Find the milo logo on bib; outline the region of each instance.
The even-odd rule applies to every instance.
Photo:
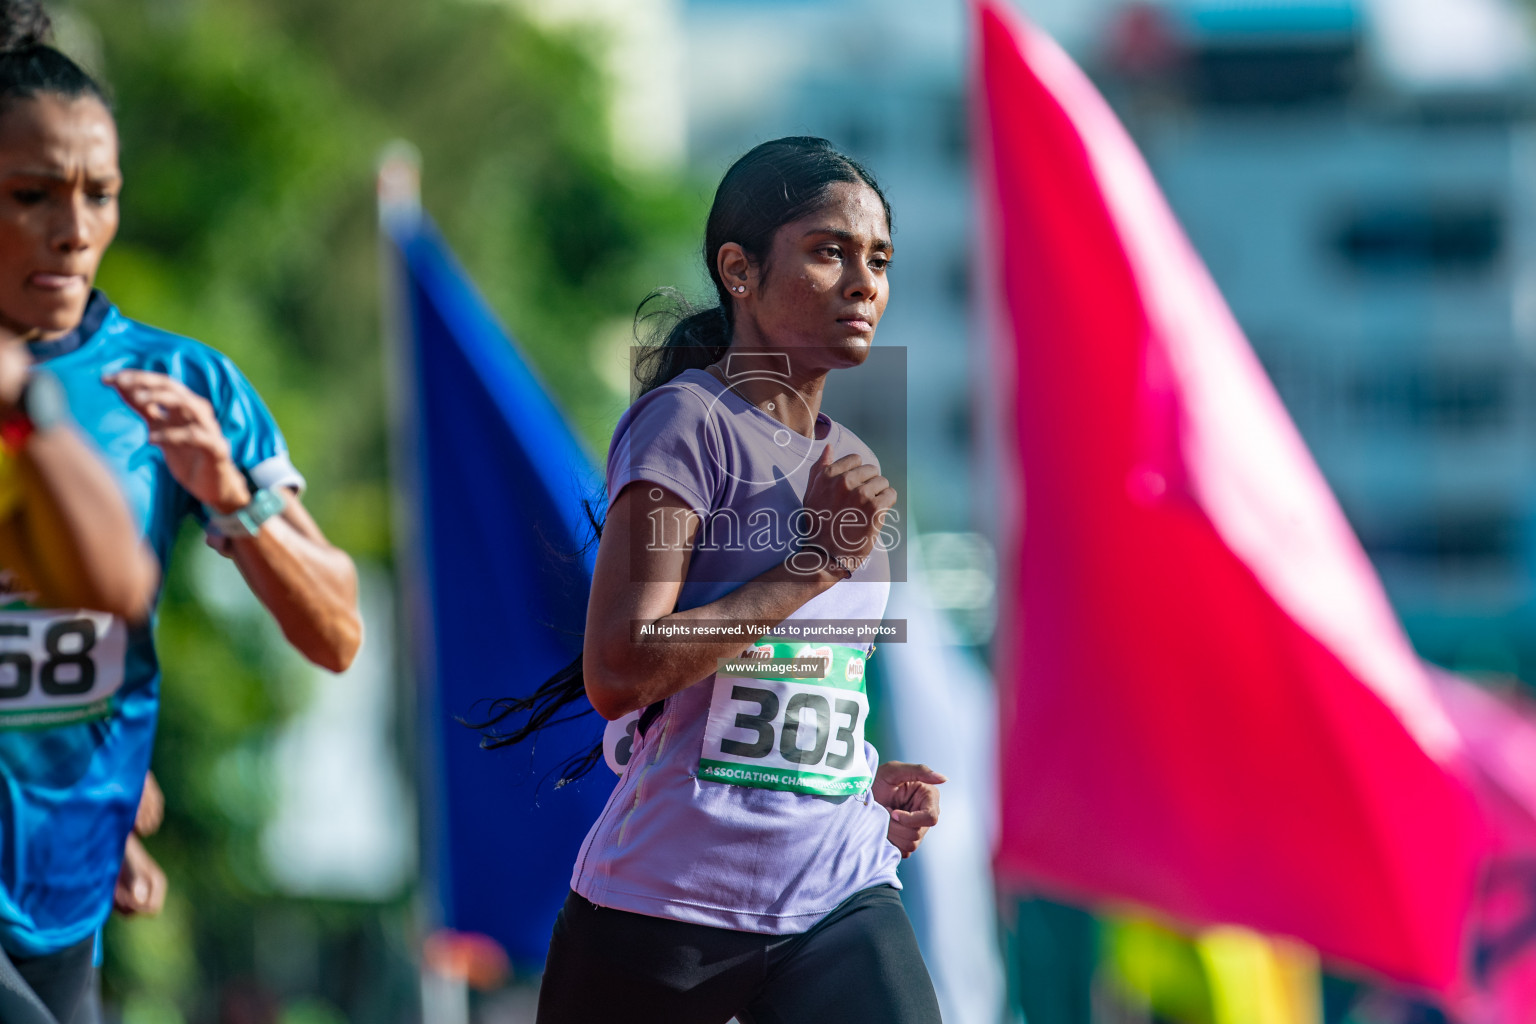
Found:
[[[715,677],[698,774],[701,779],[743,786],[826,796],[844,796],[862,793],[873,782],[864,752],[864,722],[869,707],[864,687],[864,650],[846,645],[798,643],[766,638],[739,658],[723,660]]]
[[[14,606],[0,608],[0,729],[60,725],[107,715],[111,697],[123,684],[127,645],[126,624],[107,613],[81,610],[39,610]]]

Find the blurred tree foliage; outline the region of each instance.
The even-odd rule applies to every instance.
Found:
[[[507,4],[445,0],[78,0],[61,9],[61,43],[100,73],[114,95],[125,171],[121,232],[102,269],[100,284],[129,316],[206,341],[234,357],[269,403],[311,485],[305,500],[331,538],[362,559],[389,561],[389,528],[373,177],[375,157],[388,139],[406,137],[424,153],[424,205],[598,452],[625,400],[594,371],[594,357],[646,290],[675,278],[702,216],[698,198],[667,182],[626,179],[612,162],[599,66],[577,39],[552,36]],[[112,923],[105,967],[109,998],[126,998],[130,1022],[228,1019],[239,1002],[257,1020],[316,978],[298,969],[286,982],[261,964],[260,922],[286,903],[267,881],[259,854],[259,835],[272,799],[266,766],[274,732],[299,698],[271,677],[270,630],[232,626],[202,607],[185,567],[197,536],[188,535],[169,579],[159,624],[165,692],[155,764],[168,798],[167,825],[149,844],[172,878],[173,899],[161,920]],[[323,1020],[333,1007],[355,1020],[400,1020],[415,1013],[411,989],[390,989],[387,977],[404,969],[407,892],[390,908],[291,902],[331,970],[288,1019]]]

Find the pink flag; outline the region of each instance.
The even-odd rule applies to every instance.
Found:
[[[1052,41],[1013,15],[1002,0],[978,0],[977,161],[984,233],[980,264],[997,342],[989,355],[1006,493],[1000,550],[1003,595],[996,653],[1002,692],[1002,798],[998,869],[1004,879],[1090,900],[1131,900],[1192,922],[1231,922],[1298,938],[1333,957],[1442,992],[1453,985],[1483,838],[1481,819],[1460,776],[1460,738],[1390,608],[1372,568],[1205,268],[1181,231],[1129,137],[1087,78]]]
[[[1435,671],[1435,680],[1449,714],[1461,733],[1472,770],[1473,787],[1495,836],[1472,914],[1470,950],[1463,981],[1450,1001],[1461,1024],[1498,1024],[1536,1020],[1536,704],[1513,692],[1493,693],[1450,673]]]

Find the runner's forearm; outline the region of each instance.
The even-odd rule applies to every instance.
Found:
[[[326,542],[295,498],[289,497],[287,511],[267,521],[255,535],[230,541],[230,553],[255,595],[274,617],[287,640],[311,662],[338,673],[350,665],[362,642],[362,625],[357,606],[357,574],[349,555]]]
[[[656,640],[648,641],[632,634],[608,645],[605,653],[589,642],[584,652],[584,670],[589,698],[603,717],[612,719],[670,696],[716,672],[720,660],[739,656],[757,639],[757,635],[726,636],[693,642],[665,638],[669,627],[694,627],[717,624],[777,624],[838,581],[839,577],[826,571],[809,576],[781,564],[712,602],[650,621],[621,624],[627,629],[637,631],[648,625]]]
[[[16,538],[26,553],[27,568],[43,602],[52,606],[92,608],[137,621],[147,615],[158,581],[158,563],[143,541],[116,482],[98,458],[72,430],[62,427],[31,435],[16,457],[23,485]]]

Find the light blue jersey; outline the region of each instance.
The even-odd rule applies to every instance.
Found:
[[[0,945],[12,953],[30,957],[58,951],[89,938],[110,913],[113,888],[150,759],[158,707],[160,673],[149,625],[134,627],[102,613],[34,609],[14,593],[0,607]],[[76,337],[33,347],[64,385],[78,428],[97,445],[124,485],[128,503],[164,569],[182,519],[201,507],[169,474],[160,451],[148,442],[146,424],[101,378],[127,368],[165,373],[211,401],[236,461],[255,486],[303,488],[276,423],[250,384],[227,358],[202,344],[128,320],[96,292]]]

